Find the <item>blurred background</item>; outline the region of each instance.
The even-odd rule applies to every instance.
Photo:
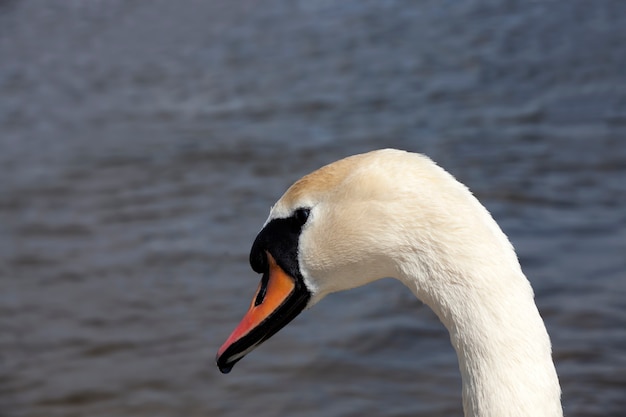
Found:
[[[330,297],[299,318],[239,364],[228,377],[217,372],[213,355],[247,308],[259,280],[246,262],[250,245],[267,216],[269,207],[293,181],[315,168],[348,155],[383,147],[395,147],[428,154],[472,189],[510,237],[536,293],[537,302],[552,337],[566,416],[626,416],[626,3],[622,0],[473,0],[469,1],[189,0],[0,0],[0,417],[64,416],[440,416],[461,415],[460,375],[447,333],[433,314],[393,279]]]

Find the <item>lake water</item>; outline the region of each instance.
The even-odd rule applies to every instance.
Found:
[[[219,374],[213,355],[246,310],[259,279],[247,263],[248,251],[272,204],[294,180],[319,166],[351,154],[383,147],[396,147],[428,154],[470,187],[492,213],[515,245],[551,335],[566,416],[625,416],[626,405],[626,4],[623,0],[449,1],[254,1],[0,0],[0,417],[143,416],[461,416],[460,374],[446,331],[432,312],[392,279],[330,297],[302,315],[238,365],[230,375]]]

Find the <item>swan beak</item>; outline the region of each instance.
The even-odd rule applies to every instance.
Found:
[[[284,271],[276,262],[269,252],[266,252],[269,268],[264,274],[256,293],[247,312],[239,324],[218,351],[216,358],[217,365],[222,373],[230,372],[235,363],[270,337],[292,320],[304,309],[310,297],[308,290],[298,281]]]

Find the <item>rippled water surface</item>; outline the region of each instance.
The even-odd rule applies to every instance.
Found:
[[[626,3],[621,0],[453,1],[128,1],[0,0],[0,416],[358,416],[461,415],[460,374],[445,330],[433,314],[396,281],[387,280],[329,298],[301,316],[224,376],[213,366],[214,353],[247,308],[259,278],[247,266],[248,251],[273,202],[301,175],[343,156],[381,147],[396,147],[428,154],[470,187],[493,214],[514,243],[550,332],[567,416],[626,416]]]

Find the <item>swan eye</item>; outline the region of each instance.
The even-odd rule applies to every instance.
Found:
[[[299,209],[294,210],[293,217],[300,226],[304,225],[308,219],[310,213],[310,209],[308,208],[299,208]]]

